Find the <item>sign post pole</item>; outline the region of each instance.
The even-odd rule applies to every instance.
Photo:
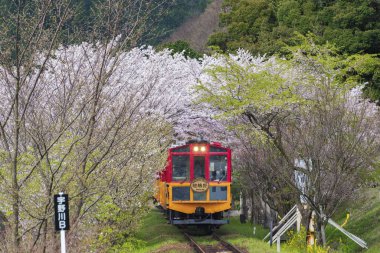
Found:
[[[65,230],[61,230],[60,232],[61,240],[61,253],[66,253],[66,249],[65,238]]]
[[[69,230],[70,226],[69,217],[69,202],[68,195],[63,193],[64,192],[60,192],[58,195],[54,195],[54,199],[55,219],[55,227],[56,231],[60,231],[61,247],[61,253],[66,253],[65,234],[65,230]]]

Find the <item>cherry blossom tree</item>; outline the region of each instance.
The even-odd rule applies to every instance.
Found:
[[[25,218],[20,219],[24,236],[28,236],[32,232],[37,234],[33,239],[33,247],[41,244],[45,248],[49,239],[48,230],[52,230],[51,218],[52,210],[51,195],[59,191],[69,192],[74,205],[71,211],[73,232],[69,234],[74,247],[83,236],[86,224],[95,222],[97,210],[111,203],[126,212],[135,212],[143,207],[142,201],[147,199],[147,193],[151,191],[155,172],[164,166],[167,147],[172,140],[173,132],[171,125],[177,125],[189,111],[191,100],[191,85],[196,83],[196,75],[200,70],[198,61],[188,60],[180,54],[171,56],[169,51],[156,52],[150,47],[143,49],[136,48],[104,60],[104,52],[112,51],[112,42],[106,45],[99,44],[93,45],[86,43],[76,46],[59,48],[46,63],[45,72],[39,76],[39,83],[34,92],[24,120],[25,135],[24,139],[25,150],[20,154],[26,158],[20,161],[22,174],[19,178],[20,194],[25,197],[20,200],[22,208],[21,212]],[[13,101],[8,96],[7,90],[3,88],[1,95],[5,101]],[[4,173],[4,187],[10,181],[8,174]],[[10,210],[5,200],[1,210]],[[126,203],[133,203],[134,209]],[[34,187],[41,184],[41,188]]]
[[[150,140],[157,145],[166,145],[167,139],[151,133],[161,128],[163,135],[168,133],[167,123],[160,117],[156,115],[143,120],[141,103],[137,100],[138,94],[145,102],[151,89],[148,84],[141,92],[134,90],[123,99],[115,100],[113,105],[110,101],[119,95],[117,88],[109,85],[116,67],[120,65],[122,53],[136,44],[144,30],[151,11],[160,5],[160,1],[156,1],[153,6],[152,1],[100,1],[94,8],[99,22],[92,25],[93,32],[89,38],[88,42],[74,46],[59,46],[70,41],[75,34],[67,34],[67,28],[75,14],[70,1],[32,0],[34,1],[12,1],[9,7],[1,9],[3,18],[0,23],[0,96],[2,100],[0,107],[1,173],[1,211],[5,213],[8,219],[6,234],[1,246],[5,251],[12,252],[40,250],[44,252],[49,250],[54,252],[53,233],[48,233],[52,228],[52,195],[58,191],[72,189],[73,199],[75,203],[73,225],[80,227],[82,218],[99,199],[97,192],[91,192],[90,181],[94,179],[98,169],[106,166],[105,161],[112,161],[113,156],[121,155],[115,150],[121,148],[127,127],[138,132],[143,125],[150,123],[153,127],[151,132],[147,131],[144,136],[154,137],[157,141]],[[73,243],[82,240],[81,236],[74,233],[71,238]],[[155,158],[159,157],[157,146],[153,146],[152,151]],[[129,142],[128,150],[138,143]],[[134,138],[141,141],[145,138]]]
[[[379,147],[378,116],[377,107],[368,101],[361,99],[358,90],[352,87],[361,85],[344,79],[342,68],[349,66],[333,53],[330,48],[317,46],[309,41],[309,44],[295,50],[290,60],[271,58],[255,58],[244,52],[238,52],[236,56],[227,57],[219,64],[209,67],[202,78],[199,90],[202,95],[200,100],[218,110],[220,117],[230,120],[228,125],[235,129],[240,136],[257,147],[256,150],[247,161],[246,169],[253,171],[253,180],[267,180],[268,184],[280,191],[276,182],[283,182],[294,192],[300,194],[310,208],[318,214],[318,229],[320,241],[325,244],[324,230],[327,220],[360,183],[360,175],[372,169]],[[295,178],[295,171],[307,176],[306,188],[300,189]],[[305,162],[307,166],[297,166],[296,160]],[[262,170],[268,170],[267,177],[262,177]]]

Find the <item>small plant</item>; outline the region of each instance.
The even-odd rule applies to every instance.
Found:
[[[299,233],[297,233],[293,230],[289,230],[287,234],[289,238],[288,243],[287,241],[287,246],[291,248],[304,249],[306,250],[306,231],[305,227],[301,226],[301,229]]]
[[[287,243],[287,247],[291,249],[297,250],[298,252],[317,253],[327,253],[331,252],[329,247],[325,247],[317,245],[317,239],[315,244],[313,245],[307,245],[306,242],[306,230],[304,226],[301,226],[300,232],[296,233],[294,230],[290,230],[287,234],[288,234],[289,239]]]
[[[111,252],[121,252],[119,253],[126,252],[133,252],[142,248],[146,247],[146,242],[142,240],[137,239],[132,237],[128,238],[127,238],[125,242],[121,245],[114,246],[110,251]]]

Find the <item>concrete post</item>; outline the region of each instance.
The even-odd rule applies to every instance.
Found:
[[[272,246],[273,240],[273,221],[271,218],[270,223],[270,246]]]
[[[296,211],[297,215],[297,226],[296,224],[297,228],[297,233],[299,233],[301,229],[301,225],[302,217],[301,213],[297,207]]]

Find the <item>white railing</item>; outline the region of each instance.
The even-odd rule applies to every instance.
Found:
[[[328,219],[328,223],[335,227],[336,228],[348,237],[353,241],[359,245],[360,247],[368,249],[367,243],[365,241],[349,232],[343,228],[334,221],[332,219]]]
[[[301,215],[296,205],[280,220],[280,221],[278,225],[273,228],[271,232],[270,232],[265,236],[263,240],[266,240],[270,235],[272,232],[272,240],[267,242],[270,243],[277,242],[277,252],[280,252],[280,246],[281,236],[285,233],[296,223],[297,223],[297,230],[299,233],[300,229],[301,219]],[[361,247],[364,248],[368,249],[367,243],[363,240],[360,238],[349,232],[343,228],[330,218],[329,217],[328,222],[328,223],[336,228]]]
[[[297,229],[298,233],[300,231],[301,219],[301,215],[297,207],[297,205],[296,205],[278,222],[280,223],[271,230],[264,238],[263,240],[266,240],[271,234],[272,232],[272,238],[267,242],[270,243],[277,242],[277,252],[281,252],[281,245],[280,247],[281,240],[281,236],[285,233],[296,223],[297,223]]]
[[[287,230],[297,222],[297,232],[300,229],[301,217],[300,213],[297,207],[297,205],[295,205],[279,222],[279,224],[272,229],[272,240],[273,242],[277,240],[277,238],[281,237]],[[267,239],[271,232],[270,232],[264,237],[263,241]]]

